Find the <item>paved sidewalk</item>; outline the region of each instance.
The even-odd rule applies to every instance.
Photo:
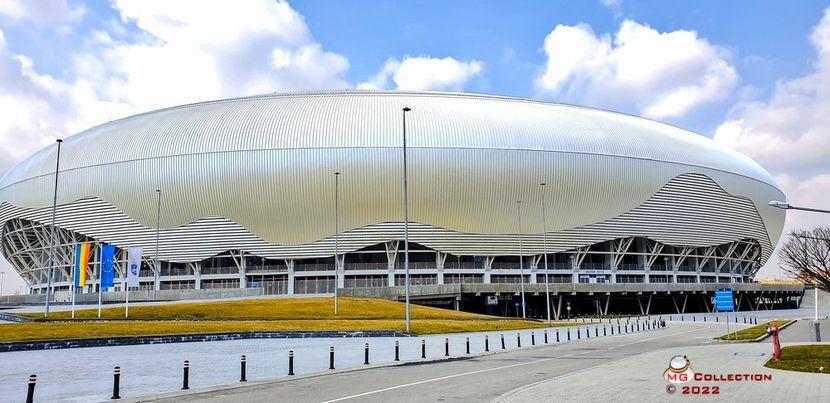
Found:
[[[802,373],[769,369],[762,366],[772,353],[771,341],[762,343],[716,344],[665,349],[640,355],[529,385],[504,394],[494,401],[506,403],[521,402],[583,402],[598,401],[631,402],[714,400],[735,402],[748,401],[791,402],[814,401],[825,401],[830,394],[830,375]],[[696,373],[715,374],[772,374],[772,381],[762,382],[714,382],[694,381],[678,385],[675,394],[669,394],[666,389],[668,383],[661,377],[673,355],[686,355],[690,361],[692,370]],[[682,385],[689,386],[720,386],[719,396],[691,396],[682,394]]]

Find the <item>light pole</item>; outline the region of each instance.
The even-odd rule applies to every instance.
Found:
[[[157,216],[156,239],[156,248],[155,246],[156,253],[155,266],[156,266],[154,282],[154,300],[155,298],[156,292],[159,287],[160,262],[159,240],[160,238],[160,213],[161,191],[160,189],[156,189],[157,197]]]
[[[786,210],[799,210],[811,212],[826,213],[830,213],[830,210],[802,207],[798,206],[794,206],[788,203],[774,200],[769,202],[770,206]],[[818,313],[818,286],[814,284],[814,313],[815,311],[814,321],[816,340],[817,342],[820,341],[820,333]]]
[[[549,290],[549,278],[546,243],[546,209],[545,196],[546,184],[544,182],[540,184],[542,192],[542,210],[543,232],[543,254],[545,277],[545,290],[546,298],[547,320],[549,327],[551,324],[551,304]]]
[[[4,295],[3,294],[3,281],[5,273],[4,271],[0,271],[0,296]]]
[[[338,251],[339,231],[339,178],[340,172],[335,172],[335,248],[334,260],[335,266],[335,275],[334,298],[334,314],[338,316],[338,294],[339,272]]]
[[[54,259],[55,228],[56,212],[56,206],[60,160],[60,154],[62,139],[57,139],[57,152],[56,157],[55,180],[53,196],[51,226],[49,248],[49,259],[47,274],[47,286],[45,304],[44,317],[48,319],[49,311],[49,301],[52,291],[52,283]]]
[[[412,110],[408,107],[402,108],[403,114],[403,185],[404,207],[404,260],[405,282],[405,300],[406,322],[406,332],[411,333],[411,318],[410,295],[409,253],[408,240],[408,183],[407,164],[406,131],[406,113]]]
[[[520,272],[520,288],[521,296],[522,314],[522,318],[525,319],[526,317],[525,297],[524,286],[523,256],[522,232],[521,219],[521,201],[519,200],[517,202],[518,223],[519,231],[519,250]]]

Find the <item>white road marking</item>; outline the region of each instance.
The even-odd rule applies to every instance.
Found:
[[[589,351],[580,353],[547,358],[504,366],[485,369],[433,378],[384,388],[361,393],[325,401],[321,403],[332,403],[366,396],[403,388],[455,378],[506,369],[535,364],[552,360],[587,354],[597,352],[595,351]],[[619,345],[605,350],[608,351],[631,345],[653,340],[672,336],[676,336],[702,330],[699,328],[683,332],[664,335]]]

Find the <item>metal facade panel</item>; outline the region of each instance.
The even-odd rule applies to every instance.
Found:
[[[548,229],[558,251],[625,236],[644,236],[674,245],[713,245],[741,239],[757,239],[766,259],[780,236],[785,212],[767,206],[769,200],[785,198],[767,172],[750,159],[691,132],[641,118],[598,110],[522,99],[449,93],[348,92],[269,95],[194,104],[146,113],[104,124],[67,138],[62,146],[58,225],[121,246],[142,245],[151,249],[156,219],[156,188],[162,189],[162,259],[194,261],[231,248],[271,257],[330,256],[334,216],[334,171],[341,171],[341,228],[347,230],[341,241],[344,251],[401,238],[402,198],[401,107],[410,106],[407,129],[410,161],[410,207],[414,241],[454,254],[512,254],[517,239],[516,200],[521,200],[527,217],[541,216],[540,182],[547,182]],[[20,217],[46,223],[54,177],[54,147],[49,147],[20,163],[0,181],[0,222]],[[528,218],[523,225],[524,233],[542,234],[541,220]],[[525,249],[532,254],[542,242],[530,236]]]

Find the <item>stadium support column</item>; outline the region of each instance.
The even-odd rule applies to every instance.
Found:
[[[436,267],[437,271],[436,278],[436,284],[444,284],[444,265],[448,254],[440,252],[436,252]]]
[[[485,256],[484,259],[484,266],[483,283],[486,284],[490,284],[491,282],[491,276],[492,264],[494,260],[494,256]]]
[[[240,252],[239,261],[239,275],[240,281],[239,279],[240,288],[247,288],[246,269],[246,259],[244,253]]]
[[[635,239],[635,251],[639,254],[636,256],[637,260],[637,266],[644,269],[644,283],[650,283],[650,271],[651,267],[647,264],[649,260],[647,257],[648,251],[646,246],[647,242],[642,239]]]
[[[293,295],[295,294],[294,290],[295,282],[294,263],[294,259],[285,259],[285,263],[287,267],[287,295]]]
[[[667,266],[671,267],[672,273],[672,283],[677,283],[677,278],[678,268],[676,264],[674,256],[669,256],[665,258]]]
[[[399,241],[391,241],[384,244],[387,258],[388,280],[388,286],[391,287],[396,286],[395,275],[395,270],[397,259]]]
[[[541,259],[542,255],[530,255],[530,279],[529,284],[536,284],[537,280],[538,264]]]
[[[198,289],[197,290],[201,289],[201,279],[202,263],[203,262],[199,261],[194,264],[194,278],[195,282],[194,289]]]
[[[575,255],[571,254],[572,255],[569,255],[572,272],[572,284],[576,284],[579,283],[579,276],[577,260]]]

